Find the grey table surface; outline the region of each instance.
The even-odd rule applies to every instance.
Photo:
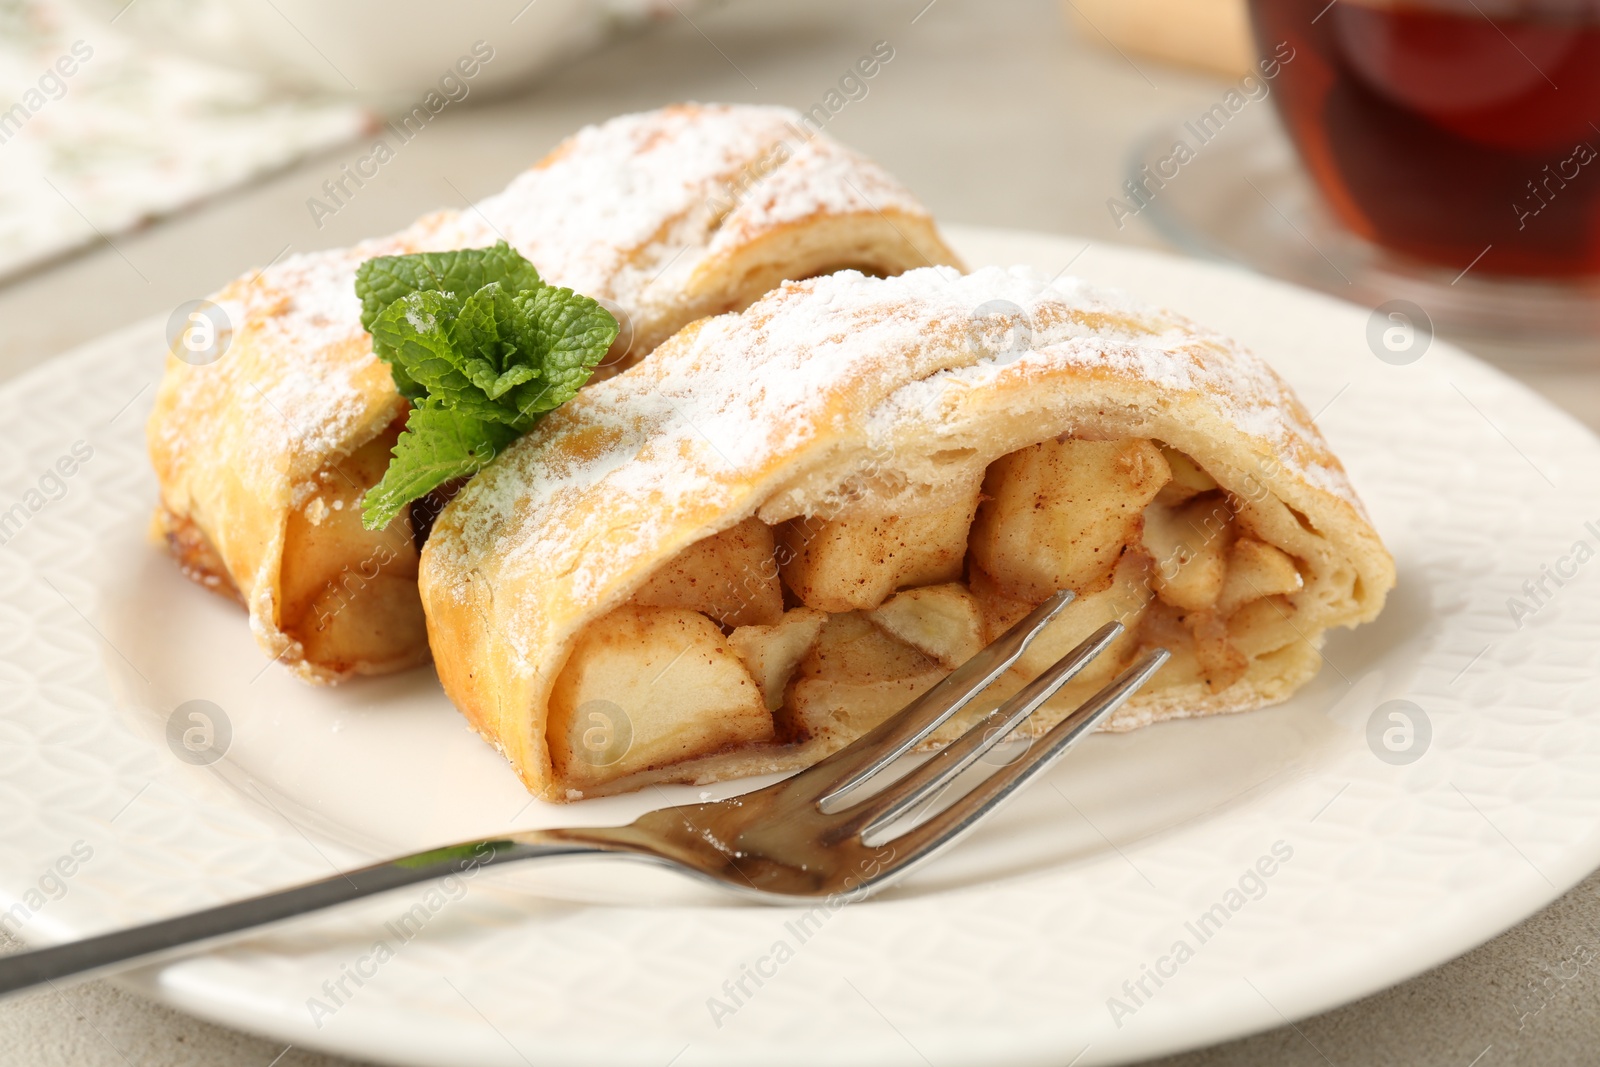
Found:
[[[426,211],[487,195],[581,124],[678,100],[728,100],[807,107],[819,101],[851,63],[882,39],[895,47],[893,63],[833,120],[829,132],[874,156],[910,185],[943,221],[1076,234],[1098,240],[1162,247],[1159,238],[1136,223],[1118,231],[1104,205],[1119,190],[1125,158],[1142,132],[1212,103],[1222,83],[1203,75],[1123,55],[1079,38],[1052,0],[882,0],[743,0],[615,42],[514,95],[452,109],[412,142],[336,215],[314,222],[305,202],[367,146],[352,144],[0,285],[0,379],[121,326],[170,309],[282,254],[336,246],[399,228]],[[1351,1005],[1244,1039],[1162,1060],[1167,1067],[1231,1064],[1559,1065],[1600,1061],[1600,974],[1586,965],[1600,936],[1600,876],[1591,876],[1543,911],[1455,961]],[[190,1019],[100,981],[0,1003],[0,1067],[196,1065],[303,1067],[351,1063]],[[1539,371],[1507,368],[1592,427],[1600,427],[1600,370]]]

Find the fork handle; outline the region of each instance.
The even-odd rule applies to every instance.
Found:
[[[78,976],[208,942],[398,888],[477,870],[493,865],[538,858],[613,851],[600,844],[546,837],[534,831],[406,856],[250,898],[54,946],[0,957],[0,997],[62,978]]]

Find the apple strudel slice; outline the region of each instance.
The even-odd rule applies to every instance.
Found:
[[[365,330],[354,284],[357,268],[372,258],[491,246],[503,238],[551,284],[574,289],[603,303],[623,326],[599,372],[614,373],[694,318],[743,308],[779,282],[850,267],[887,275],[930,263],[957,263],[924,208],[884,170],[834,140],[804,130],[798,114],[781,108],[685,105],[621,118],[581,130],[500,193],[464,211],[433,213],[399,234],[339,250],[295,256],[235,281],[214,297],[231,326],[231,342],[214,362],[169,358],[148,428],[149,450],[162,492],[154,526],[189,576],[244,603],[261,647],[309,681],[326,682],[409,667],[428,658],[424,617],[415,589],[418,547],[433,514],[413,508],[379,531],[362,528],[361,498],[382,476],[409,409]]]
[[[1034,718],[1043,731],[1146,645],[1170,648],[1173,659],[1109,724],[1118,731],[1168,718],[1240,711],[1282,701],[1317,672],[1324,631],[1373,619],[1394,582],[1393,564],[1336,459],[1287,385],[1259,358],[1194,322],[1068,281],[990,267],[969,276],[929,268],[882,280],[851,272],[781,286],[746,311],[693,323],[625,374],[590,387],[494,460],[443,512],[422,556],[420,584],[438,671],[449,697],[540,797],[567,801],[665,782],[699,782],[799,768],[846,744],[918,695],[1058,588],[1078,595],[1011,673],[1016,687],[1107,620],[1127,626],[1115,648]]]

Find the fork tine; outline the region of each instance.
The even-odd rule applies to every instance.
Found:
[[[896,864],[901,870],[939,851],[975,827],[1011,795],[1054,765],[1084,733],[1088,732],[1125,703],[1170,657],[1168,650],[1157,648],[1146,652],[1139,660],[1043,736],[1029,751],[988,778],[936,816],[884,844],[897,848]]]
[[[840,835],[858,833],[866,836],[890,824],[949,783],[1010,734],[1100,654],[1125,630],[1120,621],[1106,623],[999,707],[984,716],[957,739],[944,747],[919,767],[849,810],[849,818],[834,831]]]
[[[914,701],[857,740],[790,780],[794,785],[824,779],[814,802],[821,807],[857,786],[914,747],[989,686],[1018,659],[1034,639],[1076,595],[1071,590],[1063,590],[1050,597],[992,643]]]

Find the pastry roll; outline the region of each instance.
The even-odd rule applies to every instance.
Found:
[[[1032,721],[1045,730],[1146,646],[1168,647],[1174,657],[1108,724],[1121,731],[1164,719],[1248,710],[1285,699],[1317,672],[1324,631],[1373,619],[1393,582],[1393,564],[1329,447],[1283,381],[1255,355],[1186,319],[1066,280],[990,267],[969,276],[929,268],[882,280],[850,272],[780,286],[746,311],[692,323],[627,373],[589,388],[500,455],[442,513],[422,556],[420,586],[439,675],[450,698],[541,798],[569,801],[664,782],[702,782],[808,766],[905,705],[1058,588],[1078,595],[1001,684],[1017,687],[1110,618],[1127,626],[1114,648]]]
[[[615,373],[694,318],[743,308],[776,284],[848,267],[885,275],[932,263],[957,263],[916,199],[876,165],[825,136],[807,133],[797,113],[777,108],[686,105],[621,117],[577,133],[499,194],[463,211],[432,214],[399,234],[346,249],[295,256],[232,283],[214,298],[232,326],[231,342],[216,361],[200,365],[170,357],[148,426],[149,451],[162,491],[154,526],[190,577],[243,603],[262,647],[309,681],[327,682],[414,666],[428,656],[423,613],[415,590],[418,546],[433,515],[416,507],[379,532],[362,529],[361,496],[380,479],[409,410],[363,328],[353,282],[358,265],[373,257],[490,246],[503,238],[532,262],[546,282],[576,290],[605,304],[624,327],[601,369]]]

